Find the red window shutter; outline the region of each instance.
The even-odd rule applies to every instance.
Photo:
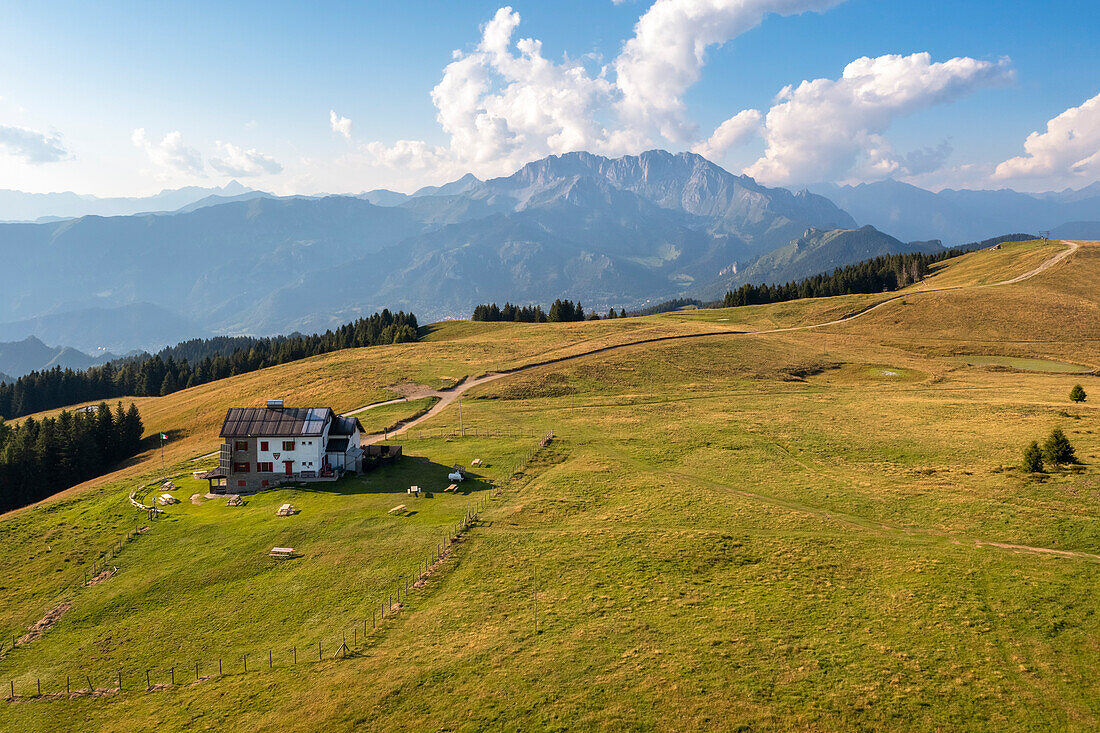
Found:
[[[260,450],[263,451],[267,451],[268,449],[268,442],[266,441],[261,441],[260,444]]]

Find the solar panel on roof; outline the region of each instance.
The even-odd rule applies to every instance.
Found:
[[[221,434],[225,437],[319,435],[323,433],[324,427],[333,414],[330,408],[285,408],[280,410],[264,408],[232,408],[228,410]]]

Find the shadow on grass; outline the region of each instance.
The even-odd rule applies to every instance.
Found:
[[[423,492],[422,498],[434,498],[435,494],[446,495],[443,490],[452,483],[447,477],[453,468],[422,457],[405,455],[392,464],[379,467],[357,476],[348,475],[334,482],[313,482],[281,487],[294,489],[303,492],[342,495],[380,494],[407,495],[410,486],[419,486]],[[466,477],[454,494],[467,496],[492,489],[492,485],[481,477],[467,472]]]

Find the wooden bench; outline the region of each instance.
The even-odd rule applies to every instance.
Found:
[[[389,510],[389,513],[394,514],[400,514],[405,512],[407,508],[406,504],[401,504]]]
[[[482,463],[482,459],[478,458],[476,458],[472,461],[471,462],[471,466],[479,467]]]
[[[457,492],[458,486],[458,484],[452,483],[443,491],[450,492]]]

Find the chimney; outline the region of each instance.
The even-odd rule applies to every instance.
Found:
[[[266,405],[268,409],[278,410],[282,410],[284,406],[283,399],[272,399],[267,401]]]

